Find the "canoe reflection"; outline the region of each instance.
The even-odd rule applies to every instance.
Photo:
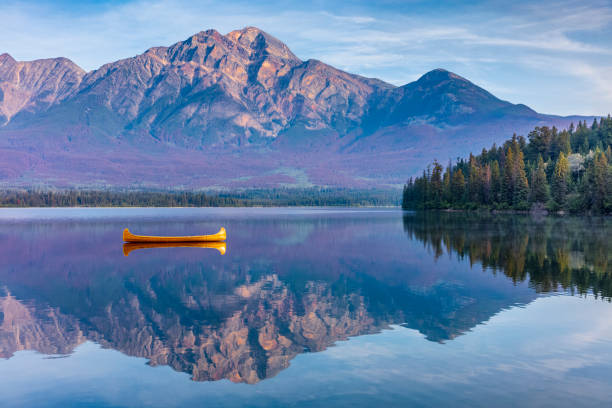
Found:
[[[140,249],[155,248],[174,248],[178,247],[183,248],[191,247],[198,248],[212,248],[218,250],[221,255],[224,255],[226,251],[226,242],[175,242],[173,243],[127,243],[123,244],[123,252],[125,256],[129,256],[130,252]]]

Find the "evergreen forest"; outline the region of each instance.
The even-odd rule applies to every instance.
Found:
[[[85,190],[10,190],[0,191],[0,207],[228,207],[281,206],[397,206],[401,199],[399,190],[368,189],[364,190],[333,188],[288,189],[279,188],[277,189],[256,189],[232,192],[149,191],[107,191]]]
[[[609,214],[612,210],[612,119],[609,114],[607,118],[595,119],[590,126],[581,120],[575,128],[573,124],[567,129],[560,131],[554,127],[535,127],[526,138],[515,135],[500,146],[493,145],[489,150],[485,149],[477,156],[470,154],[469,159],[458,159],[455,164],[449,163],[445,168],[436,160],[418,177],[409,179],[403,190],[402,205],[403,209],[480,209],[503,210],[544,210],[559,212]]]

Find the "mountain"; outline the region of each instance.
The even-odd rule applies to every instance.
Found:
[[[574,119],[540,114],[525,106],[502,101],[466,79],[440,68],[429,72],[416,81],[400,87],[342,71],[316,60],[301,61],[283,42],[252,26],[223,35],[214,30],[203,31],[171,46],[151,48],[137,56],[113,62],[87,73],[65,58],[18,62],[5,53],[0,58],[0,186],[219,188],[326,185],[355,187],[398,186],[434,157],[444,160],[504,139],[514,131],[525,132],[535,125],[567,126]]]
[[[18,112],[40,112],[70,96],[76,91],[85,73],[81,68],[66,58],[59,58],[39,60],[28,62],[17,62],[7,53],[0,55],[0,125],[6,125]]]

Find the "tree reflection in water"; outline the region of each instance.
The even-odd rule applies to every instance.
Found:
[[[490,214],[433,212],[405,213],[403,218],[404,228],[409,237],[418,239],[430,247],[437,258],[445,254],[455,254],[462,259],[467,257],[472,264],[478,263],[494,272],[500,271],[516,282],[528,281],[537,292],[548,292],[562,290],[583,295],[590,293],[610,301],[612,296],[612,263],[610,259],[612,252],[612,220],[608,217],[547,217],[535,218],[530,216]]]

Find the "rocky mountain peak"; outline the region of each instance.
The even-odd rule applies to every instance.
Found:
[[[21,111],[38,111],[45,110],[50,106],[70,95],[79,85],[86,72],[68,58],[53,58],[30,61],[16,61],[7,53],[0,55],[0,125],[8,123],[12,117]]]
[[[469,82],[468,80],[454,73],[447,70],[441,68],[437,68],[422,75],[417,81],[417,83],[428,83],[426,84],[435,83],[439,83],[445,81],[456,81]]]
[[[67,69],[73,72],[79,76],[84,76],[87,72],[84,70],[70,59],[63,57],[57,57],[53,58],[46,59],[33,61],[35,63],[44,64],[48,64],[53,68],[58,68]]]
[[[219,40],[224,36],[215,29],[207,29],[196,33],[187,38],[187,39],[182,42],[192,44],[200,42],[206,42],[207,39],[211,37]]]
[[[301,60],[295,56],[285,44],[271,35],[256,27],[247,27],[227,33],[226,37],[235,43],[240,45],[251,51],[257,56],[272,56],[283,60],[294,65],[301,63]]]
[[[501,109],[511,109],[513,105],[496,97],[487,91],[468,80],[452,72],[439,68],[428,72],[422,76],[418,80],[403,87],[404,97],[408,104],[414,108],[413,113],[418,112],[419,115],[430,115],[434,113],[437,118],[450,123],[455,123],[459,121],[464,121],[466,117],[478,114],[484,114]]]
[[[13,63],[17,62],[13,59],[13,57],[7,53],[4,53],[0,55],[0,65],[7,63],[8,62]]]

